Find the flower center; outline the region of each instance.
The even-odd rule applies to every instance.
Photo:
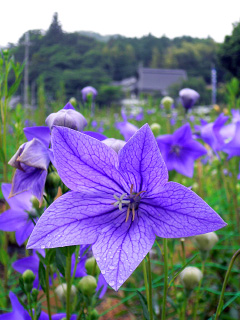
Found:
[[[179,156],[181,151],[181,147],[178,145],[173,145],[171,148],[171,152],[177,154],[175,155]]]
[[[135,192],[133,192],[133,184],[132,184],[130,189],[130,193],[128,196],[127,193],[122,194],[119,198],[115,194],[114,197],[117,201],[114,203],[113,204],[114,206],[118,206],[120,211],[122,211],[123,204],[124,205],[128,205],[127,213],[125,222],[127,222],[129,218],[130,212],[131,210],[132,214],[132,221],[134,221],[135,217],[135,210],[137,210],[141,199],[140,195],[146,191],[141,191],[137,193]]]

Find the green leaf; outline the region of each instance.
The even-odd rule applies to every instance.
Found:
[[[75,251],[76,247],[77,246],[66,246],[68,247],[63,247],[59,248],[62,253],[64,256],[68,256],[69,252],[71,256]]]
[[[147,320],[150,320],[150,316],[148,310],[146,298],[143,296],[141,292],[137,291],[137,294],[140,300],[140,301],[143,311],[144,318]]]
[[[17,78],[16,82],[11,86],[8,92],[7,97],[8,98],[12,96],[17,90],[20,84],[22,78],[22,74],[21,76],[18,77],[20,78]]]
[[[45,259],[47,264],[49,265],[53,263],[56,255],[56,249],[49,249],[47,250],[46,251],[46,255]]]
[[[45,259],[40,253],[36,251],[36,253],[38,256],[43,265],[47,264],[46,263],[46,260]]]
[[[2,248],[0,248],[0,259],[1,263],[5,266],[8,264],[9,258],[7,252]]]
[[[46,292],[46,271],[42,262],[40,260],[39,264],[39,268],[38,272],[39,280],[41,286],[44,292]]]
[[[57,248],[56,251],[55,264],[60,273],[64,276],[65,276],[66,262],[66,256],[61,252],[63,251],[59,249],[61,248]]]

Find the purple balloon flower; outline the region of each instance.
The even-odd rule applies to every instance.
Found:
[[[236,125],[235,134],[230,142],[226,144],[222,147],[222,151],[228,154],[228,159],[230,159],[235,156],[240,156],[240,122],[237,122]]]
[[[197,100],[198,100],[200,96],[199,93],[192,89],[188,88],[183,88],[185,89],[180,90],[179,94],[181,101],[181,102],[183,106],[186,110],[186,111],[193,107],[193,106]]]
[[[83,131],[83,129],[87,126],[87,122],[84,116],[80,113],[75,110],[73,106],[69,103],[67,103],[64,108],[60,110],[56,113],[52,113],[47,117],[45,123],[46,121],[47,126],[52,130],[53,125],[54,126],[61,126],[68,127],[75,130],[79,131]]]
[[[33,232],[28,243],[28,248],[35,248],[46,247],[50,248],[80,244],[92,244],[92,250],[102,274],[110,286],[117,290],[136,268],[150,250],[155,240],[155,236],[170,238],[181,238],[211,232],[227,225],[217,213],[192,191],[178,183],[168,182],[168,172],[150,127],[146,124],[128,141],[118,154],[109,147],[99,141],[74,130],[62,127],[54,127],[53,132],[52,143],[58,172],[63,182],[72,190],[57,199],[42,215]]]
[[[215,153],[220,150],[224,144],[224,138],[222,134],[221,133],[223,127],[225,123],[228,119],[229,118],[222,113],[218,117],[215,121],[211,123],[207,123],[206,121],[202,120],[201,121],[201,125],[199,126],[195,126],[195,129],[199,131],[199,135],[201,139],[211,147]]]
[[[31,320],[31,316],[29,314],[20,303],[18,300],[17,296],[12,292],[10,292],[9,295],[12,306],[13,311],[12,312],[0,315],[0,320]],[[60,314],[58,314],[52,315],[52,320],[59,320],[66,316],[66,314],[62,313]],[[48,315],[44,312],[42,311],[40,315],[39,320],[49,320],[49,319]],[[71,320],[76,320],[78,316],[74,315],[72,317],[71,315]]]
[[[26,191],[31,190],[32,194],[42,203],[44,187],[47,175],[48,166],[50,162],[49,150],[43,142],[37,138],[33,138],[32,140],[23,144],[18,150],[8,163],[13,167],[17,169],[13,177],[11,195],[9,196],[13,196],[22,192]]]
[[[87,102],[85,101],[87,101],[87,97],[90,95],[92,95],[92,98],[94,101],[98,93],[96,89],[94,87],[88,86],[86,87],[81,90],[82,94],[82,97],[83,101]]]
[[[34,224],[30,218],[28,212],[34,216],[34,212],[32,208],[32,204],[30,200],[32,196],[30,192],[24,192],[20,194],[13,197],[9,198],[12,186],[10,184],[2,183],[2,192],[5,199],[11,208],[0,214],[0,230],[4,231],[15,232],[16,240],[19,246],[23,244],[25,240],[29,237],[34,227]]]
[[[192,177],[194,170],[194,161],[203,155],[207,153],[207,150],[198,142],[193,139],[190,125],[187,123],[178,129],[171,135],[164,135],[157,137],[157,142],[161,152],[164,160],[166,163],[168,170],[175,170],[180,173],[188,177]]]

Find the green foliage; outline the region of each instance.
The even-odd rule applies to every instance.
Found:
[[[116,103],[121,99],[122,95],[122,91],[120,87],[112,86],[108,85],[104,85],[100,87],[97,98],[97,101],[100,106],[110,106],[114,103]]]

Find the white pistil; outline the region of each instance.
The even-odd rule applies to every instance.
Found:
[[[122,211],[122,205],[124,204],[128,204],[131,202],[128,200],[123,200],[123,198],[128,194],[126,193],[123,194],[119,197],[118,197],[115,195],[113,195],[114,197],[117,201],[112,205],[117,206],[118,206],[120,211]]]

